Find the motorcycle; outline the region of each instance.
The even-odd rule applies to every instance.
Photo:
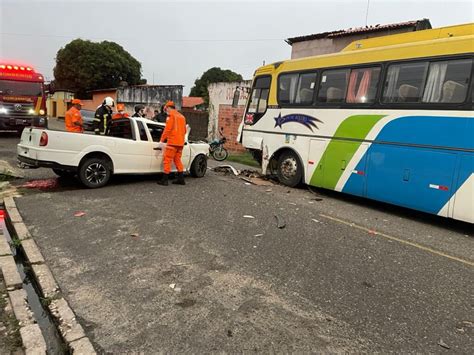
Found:
[[[221,126],[220,132],[221,138],[213,140],[213,141],[209,143],[209,149],[210,153],[215,160],[217,161],[221,161],[225,160],[228,156],[228,152],[224,147],[224,145],[227,139],[226,138],[222,133],[223,129]]]

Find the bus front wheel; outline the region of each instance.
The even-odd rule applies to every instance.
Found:
[[[290,151],[284,151],[278,159],[277,171],[277,175],[280,182],[285,185],[290,187],[294,187],[298,185],[301,181],[302,177],[302,170],[303,168],[298,156],[294,152]]]

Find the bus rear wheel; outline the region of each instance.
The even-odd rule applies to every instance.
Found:
[[[277,170],[277,175],[280,183],[290,187],[294,187],[298,185],[302,180],[303,168],[299,158],[294,152],[290,151],[284,151],[278,159]]]

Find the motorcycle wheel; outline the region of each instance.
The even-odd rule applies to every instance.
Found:
[[[217,161],[221,161],[225,160],[228,156],[228,153],[226,149],[222,147],[217,147],[212,153],[213,158]]]

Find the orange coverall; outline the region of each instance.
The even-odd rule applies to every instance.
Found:
[[[83,128],[83,121],[82,116],[80,112],[77,108],[73,106],[73,107],[69,109],[66,113],[65,118],[65,125],[66,131],[70,132],[83,133],[84,129]],[[75,124],[76,122],[80,123],[80,126]]]
[[[179,173],[183,172],[184,168],[181,159],[183,147],[185,142],[186,128],[186,118],[176,110],[170,110],[168,119],[167,119],[165,128],[163,132],[160,140],[162,143],[167,142],[167,145],[165,149],[163,164],[165,174],[169,174],[171,170],[171,166],[173,161]]]

